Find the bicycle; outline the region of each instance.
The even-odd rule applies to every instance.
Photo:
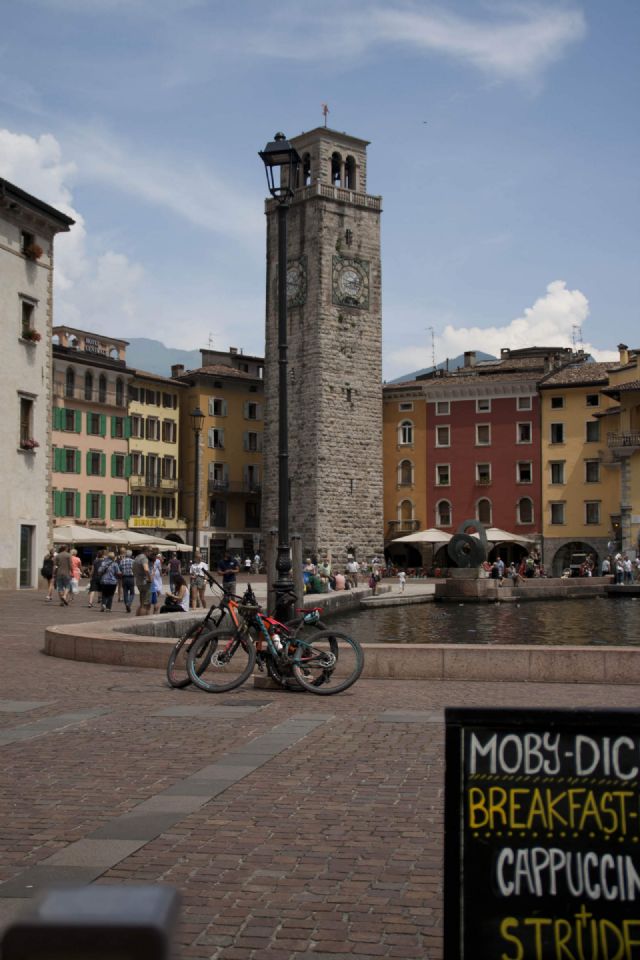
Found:
[[[187,671],[187,657],[193,643],[203,635],[207,635],[219,628],[224,618],[228,614],[237,628],[240,622],[236,610],[241,597],[234,597],[226,593],[223,586],[219,583],[209,574],[205,572],[210,587],[216,586],[223,594],[218,601],[212,604],[204,618],[190,627],[177,641],[172,649],[167,663],[166,674],[169,685],[175,688],[184,688],[192,682]],[[204,670],[204,664],[198,668]]]
[[[309,611],[288,626],[263,613],[256,602],[245,602],[252,591],[249,587],[237,609],[241,619],[235,629],[219,629],[201,636],[191,645],[187,660],[187,671],[192,682],[207,692],[226,692],[240,686],[250,675],[256,663],[267,670],[273,679],[286,686],[292,678],[302,688],[321,695],[329,695],[344,691],[358,679],[364,667],[364,654],[358,642],[345,634],[325,629],[309,629],[319,622],[319,609]]]

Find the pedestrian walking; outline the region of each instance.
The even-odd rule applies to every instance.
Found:
[[[146,616],[150,613],[151,598],[152,578],[148,555],[149,547],[143,546],[139,554],[134,558],[133,565],[133,569],[134,581],[139,593],[139,605],[136,611],[136,616]]]
[[[69,596],[71,585],[71,556],[65,545],[60,545],[57,556],[55,573],[56,585],[60,600],[60,605],[65,606],[69,605]]]
[[[100,569],[100,582],[102,595],[101,612],[111,612],[113,599],[121,573],[120,568],[115,558],[115,553],[109,552],[103,560]]]
[[[133,571],[133,564],[132,551],[128,548],[119,563],[121,574],[122,596],[127,613],[131,613],[131,608],[135,592],[135,583]]]
[[[405,589],[406,579],[406,573],[403,569],[398,572],[398,577],[400,589],[400,593],[404,593]]]
[[[55,554],[53,549],[50,549],[44,557],[41,569],[41,575],[47,582],[47,594],[45,598],[45,602],[51,602],[54,587]]]

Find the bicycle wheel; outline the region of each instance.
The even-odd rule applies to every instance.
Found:
[[[218,630],[205,633],[197,639],[190,649],[187,661],[187,669],[190,680],[200,688],[208,692],[225,692],[240,686],[250,675],[256,662],[256,652],[253,643],[246,637],[236,631],[226,630]]]
[[[330,695],[344,691],[354,683],[361,674],[364,666],[364,654],[358,642],[345,634],[330,630],[326,630],[313,636],[307,633],[302,637],[297,637],[297,648],[292,658],[292,672],[297,681],[306,689],[319,695]]]
[[[293,675],[291,664],[284,665],[280,662],[275,661],[273,657],[267,656],[267,669],[272,679],[280,684],[286,689],[300,692],[304,687],[297,681]],[[319,620],[307,621],[303,615],[286,623],[287,630],[296,637],[304,636],[309,637],[327,629],[324,623]],[[320,676],[313,682],[316,686],[324,683],[324,677]]]
[[[205,622],[201,621],[191,626],[177,641],[172,649],[167,663],[166,674],[169,685],[175,688],[183,688],[189,685],[191,681],[187,672],[187,657],[192,644],[205,628]]]

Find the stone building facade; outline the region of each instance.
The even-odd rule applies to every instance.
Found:
[[[288,306],[288,347],[290,534],[300,534],[304,555],[330,556],[340,565],[351,551],[361,560],[383,551],[381,314],[380,197],[367,194],[366,169],[366,141],[322,127],[291,139],[302,159],[299,178],[289,213],[287,286]],[[278,526],[278,217],[276,201],[267,200],[267,309],[266,318],[263,534]]]

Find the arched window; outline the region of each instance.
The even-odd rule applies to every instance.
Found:
[[[311,158],[309,153],[305,153],[302,158],[301,170],[302,176],[302,185],[305,186],[311,185]]]
[[[341,175],[342,159],[340,153],[334,152],[331,157],[331,183],[335,186],[341,186]]]
[[[84,379],[84,396],[85,400],[91,401],[93,396],[93,375],[90,371],[86,371]]]
[[[414,507],[411,500],[405,499],[398,504],[398,518],[401,528],[406,529],[411,529],[414,512]]]
[[[409,460],[404,460],[400,461],[398,468],[398,481],[399,485],[407,486],[413,484],[413,463]]]
[[[101,374],[99,378],[98,395],[99,402],[105,403],[107,398],[107,380],[105,375]]]
[[[401,445],[409,445],[413,444],[413,423],[409,420],[404,420],[399,424],[398,431],[398,443]]]
[[[66,372],[65,383],[65,395],[68,397],[73,397],[75,389],[75,373],[74,368],[68,367]]]
[[[117,406],[124,406],[124,387],[123,382],[121,378],[117,378],[115,384],[115,401]]]
[[[477,519],[482,523],[486,525],[491,525],[492,519],[492,505],[490,500],[486,498],[483,498],[478,501],[476,510],[477,512]]]
[[[534,522],[533,509],[533,503],[531,499],[527,497],[523,497],[518,501],[517,510],[517,522],[521,524],[531,524]]]
[[[446,500],[441,500],[436,505],[436,526],[442,527],[451,526],[452,524],[452,515],[450,502]]]
[[[347,189],[354,190],[356,189],[356,167],[355,158],[351,156],[346,157],[345,170],[345,186]]]

